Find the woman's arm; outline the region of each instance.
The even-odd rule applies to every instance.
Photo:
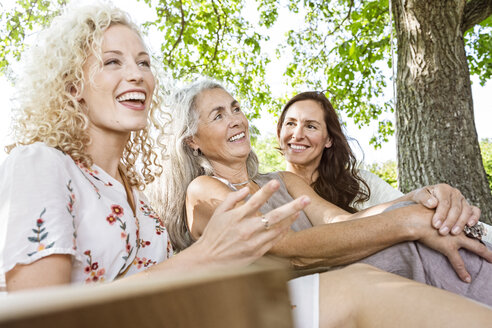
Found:
[[[478,222],[481,213],[479,208],[468,203],[459,190],[446,184],[438,184],[417,189],[391,201],[371,207],[359,212],[358,217],[377,214],[385,210],[389,207],[399,202],[406,201],[412,201],[420,204],[430,209],[436,209],[431,221],[434,228],[439,229],[439,234],[444,235],[450,233],[456,235],[462,232],[465,225],[472,226]]]
[[[308,215],[314,226],[318,224],[338,222],[371,216],[381,213],[391,206],[400,202],[407,201],[413,201],[435,211],[431,219],[432,225],[435,229],[439,229],[440,235],[446,235],[451,232],[454,235],[461,234],[465,225],[473,226],[477,223],[480,216],[480,210],[476,207],[469,204],[458,189],[452,187],[446,184],[440,184],[417,189],[396,199],[366,209],[351,215],[338,214],[335,210],[331,209],[327,212],[320,209],[326,207],[326,201],[318,195],[300,178],[296,175],[290,172],[282,172],[281,175],[290,194],[294,197],[300,194],[305,194],[311,197],[313,201],[310,208],[317,208]],[[321,202],[322,206],[318,206]]]
[[[269,251],[272,254],[301,262],[305,258],[322,258],[326,265],[340,265],[350,263],[365,257],[394,244],[405,241],[418,239],[417,237],[408,215],[409,209],[400,209],[398,218],[385,213],[369,218],[331,224],[327,225],[326,222],[339,219],[340,221],[350,214],[321,198],[307,185],[296,176],[292,174],[287,174],[293,176],[296,188],[295,197],[299,197],[304,193],[311,198],[311,202],[304,210],[308,217],[316,227],[298,232],[290,232]],[[200,229],[207,225],[213,211],[231,191],[221,182],[211,177],[203,176],[194,180],[188,188],[186,206],[189,226],[196,239],[200,234]],[[286,179],[284,181],[288,189],[292,180]],[[208,192],[214,189],[214,193]]]
[[[244,201],[249,191],[247,187],[235,192],[229,191],[224,200],[218,203],[216,198],[212,196],[214,210],[199,238],[194,244],[169,259],[142,272],[143,275],[164,270],[170,270],[181,271],[206,265],[225,266],[249,264],[263,255],[288,232],[291,224],[297,219],[299,212],[305,208],[310,202],[308,197],[300,197],[282,206],[263,215],[258,216],[260,207],[279,189],[279,181],[270,181],[246,201]],[[261,218],[265,218],[270,222],[267,230]],[[135,278],[141,275],[136,273]],[[192,213],[197,214],[198,209]]]
[[[40,259],[30,264],[24,265],[17,264],[12,270],[7,272],[5,276],[8,292],[52,286],[56,285],[69,284],[71,279],[72,261],[70,255],[55,254]]]
[[[463,235],[440,237],[435,229],[431,228],[430,221],[434,211],[419,205],[414,205],[368,217],[329,224],[323,224],[298,232],[290,232],[273,246],[269,253],[279,256],[289,258],[296,265],[310,264],[314,261],[322,260],[323,264],[333,266],[351,263],[370,255],[382,249],[401,242],[418,240],[446,255],[460,277],[464,280],[469,276],[458,252],[459,248],[466,248],[492,262],[492,252],[478,242]],[[230,192],[226,186],[210,177],[203,177],[193,181],[188,190],[187,212],[191,214],[188,218],[193,226],[195,220],[203,221],[198,225],[206,225],[208,211],[221,201],[220,197],[225,193]],[[310,219],[314,218],[321,223],[328,217],[335,220],[350,216],[350,214],[323,200],[308,186],[302,181],[297,181],[294,196],[298,196],[304,192],[312,199],[310,204],[304,210]],[[284,180],[288,189],[290,181]],[[212,196],[209,190],[215,190]]]
[[[385,248],[401,242],[418,240],[425,230],[432,229],[428,223],[432,212],[420,206],[416,205],[398,209],[391,212],[385,212],[374,216],[334,223],[318,225],[312,228],[296,232],[292,232],[275,245],[271,252],[278,256],[291,258],[296,266],[300,266],[304,264],[308,265],[313,261],[307,260],[310,258],[316,261],[322,261],[324,265],[331,266],[349,264],[373,254]],[[429,229],[425,229],[425,225],[429,225]]]
[[[67,210],[67,200],[71,196],[66,184],[71,178],[66,168],[67,156],[60,151],[41,143],[37,143],[26,146],[17,146],[10,154],[2,165],[0,172],[0,205],[2,209],[0,217],[0,225],[3,229],[0,244],[0,251],[2,255],[2,264],[5,276],[7,292],[48,286],[69,283],[71,279],[72,267],[72,256],[77,256],[73,246],[74,227],[72,218]]]

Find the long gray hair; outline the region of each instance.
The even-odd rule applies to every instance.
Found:
[[[200,153],[196,157],[187,141],[197,133],[199,118],[199,114],[196,108],[196,100],[198,95],[204,91],[217,88],[225,90],[221,84],[211,80],[202,80],[189,85],[175,93],[170,104],[172,119],[170,135],[167,145],[168,155],[163,161],[163,173],[157,182],[153,184],[148,193],[156,211],[165,221],[174,249],[179,251],[189,246],[194,242],[190,234],[187,222],[185,202],[187,187],[197,177],[203,175],[215,175],[212,166],[206,157]],[[258,160],[256,155],[252,150],[247,159],[247,169],[249,178],[254,178],[258,173]]]

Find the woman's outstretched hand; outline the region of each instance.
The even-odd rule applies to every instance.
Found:
[[[236,207],[237,203],[243,201],[248,194],[249,189],[245,188],[229,194],[222,204],[218,206],[199,240],[195,243],[194,247],[201,247],[203,254],[208,258],[210,263],[225,264],[233,263],[238,264],[248,264],[262,256],[289,231],[290,226],[296,219],[300,211],[306,207],[310,201],[309,197],[305,196],[300,197],[289,203],[269,212],[262,216],[258,215],[260,207],[279,189],[279,181],[272,180],[257,192],[245,203]]]

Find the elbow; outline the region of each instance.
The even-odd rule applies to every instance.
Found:
[[[325,222],[326,224],[331,223],[343,222],[351,220],[353,215],[351,214],[340,214],[342,215],[337,215],[333,217],[327,218],[326,217]]]

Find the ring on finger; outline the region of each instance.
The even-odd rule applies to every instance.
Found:
[[[268,230],[270,228],[269,219],[264,216],[261,217],[261,222],[262,222],[266,230]]]

